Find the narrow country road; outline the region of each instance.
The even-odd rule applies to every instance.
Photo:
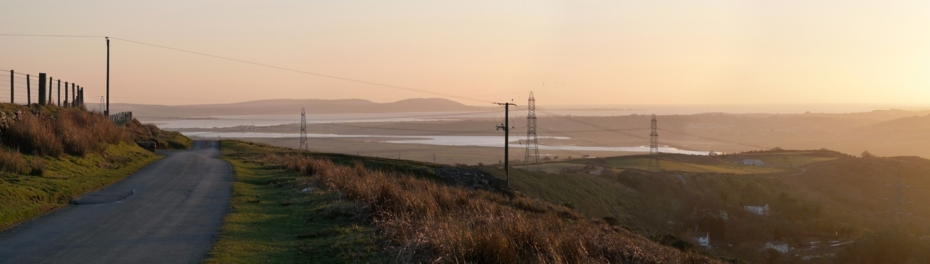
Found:
[[[149,165],[123,180],[99,191],[84,196],[76,200],[75,204],[46,216],[31,221],[0,234],[0,263],[197,263],[202,261],[210,249],[227,210],[234,173],[229,163],[217,158],[219,154],[218,141],[195,141],[192,150],[165,153],[166,157]]]

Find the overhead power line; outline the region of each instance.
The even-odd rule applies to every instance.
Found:
[[[112,39],[142,45],[181,52],[230,61],[269,68],[297,73],[363,84],[394,89],[403,90],[459,99],[485,103],[490,103],[491,101],[474,98],[413,88],[371,81],[332,75],[301,70],[285,67],[262,63],[233,58],[178,48],[115,37],[108,37]],[[61,37],[84,38],[104,38],[107,36],[79,35],[63,35],[41,34],[10,34],[0,33],[0,36],[31,37]]]
[[[289,68],[233,58],[210,54],[194,51],[160,45],[131,40],[115,37],[111,37],[111,39],[170,50],[192,54],[220,59],[264,67],[292,72],[321,77],[376,86],[416,92],[455,98],[466,100],[486,103],[490,101],[468,97],[449,94],[418,89],[395,85],[344,77]]]
[[[0,36],[6,36],[27,37],[57,37],[78,38],[104,38],[105,36],[82,35],[68,35],[46,34],[10,34],[0,33]]]

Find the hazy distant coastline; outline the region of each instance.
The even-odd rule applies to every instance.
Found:
[[[386,103],[379,103],[361,99],[324,100],[320,99],[285,99],[263,100],[222,104],[180,105],[156,105],[116,103],[111,105],[113,112],[132,111],[135,116],[162,119],[206,119],[224,116],[298,115],[301,108],[305,108],[308,114],[357,114],[414,113],[473,112],[502,112],[502,110],[488,106],[472,106],[446,99],[436,98],[418,98]],[[930,105],[882,104],[693,104],[671,105],[547,105],[545,101],[537,101],[536,107],[538,116],[551,115],[625,115],[638,114],[683,115],[716,113],[737,114],[790,114],[813,113],[856,113],[896,109],[915,111],[930,109]],[[518,107],[511,109],[512,113],[525,113],[525,103],[517,102]]]

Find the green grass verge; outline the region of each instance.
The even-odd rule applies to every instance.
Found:
[[[272,148],[239,141],[225,140],[220,142],[224,159],[231,163],[236,172],[230,210],[226,216],[217,241],[205,263],[369,263],[387,262],[377,235],[372,226],[358,217],[362,209],[357,204],[343,200],[339,194],[326,190],[306,177],[301,177],[295,172],[287,171],[278,165],[259,162],[253,158]],[[312,191],[303,192],[296,186],[311,186]]]
[[[56,158],[46,158],[46,165],[42,176],[36,176],[16,174],[5,172],[0,173],[0,230],[6,229],[16,224],[26,221],[67,205],[74,198],[109,185],[122,179],[161,157],[139,147],[134,144],[121,143],[117,145],[109,145],[102,154],[92,153],[82,157],[64,155]],[[24,155],[26,159],[31,161],[37,157],[29,155]]]

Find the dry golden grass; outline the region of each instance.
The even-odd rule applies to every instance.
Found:
[[[37,116],[29,114],[21,115],[20,120],[12,123],[4,133],[4,141],[8,146],[17,148],[24,153],[29,153],[47,156],[58,156],[64,153],[81,156],[91,152],[98,153],[104,150],[108,144],[117,144],[121,142],[132,143],[130,132],[115,125],[106,117],[74,108],[63,108],[54,113],[43,112]]]
[[[328,161],[292,155],[288,156],[267,155],[263,159],[316,178],[326,186],[344,194],[347,199],[361,204],[365,209],[364,218],[370,220],[389,242],[387,246],[397,262],[464,263],[714,263],[719,261],[691,252],[684,252],[652,242],[645,238],[599,220],[587,219],[571,209],[519,195],[512,197],[502,194],[448,186],[435,181],[403,174],[369,170],[360,165],[354,167],[340,166]]]
[[[28,164],[18,150],[4,148],[0,148],[0,170],[17,174],[27,172],[28,168]]]

